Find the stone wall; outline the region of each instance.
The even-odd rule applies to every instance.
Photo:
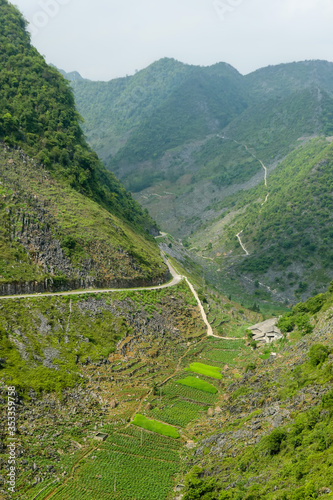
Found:
[[[91,277],[74,279],[62,278],[64,279],[56,279],[48,278],[41,282],[34,281],[28,282],[19,282],[5,283],[0,285],[0,296],[27,294],[41,293],[46,292],[59,292],[76,290],[81,289],[119,289],[155,286],[168,282],[167,281],[172,278],[168,270],[161,279],[161,277],[157,277],[150,279],[134,278],[111,280],[98,280]]]

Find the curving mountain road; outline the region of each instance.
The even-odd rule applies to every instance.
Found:
[[[239,340],[235,338],[221,337],[214,334],[211,326],[207,318],[205,311],[197,293],[193,286],[190,282],[187,277],[180,275],[171,264],[164,253],[162,251],[162,257],[169,269],[173,279],[170,282],[156,286],[149,287],[133,288],[107,289],[90,289],[79,291],[58,292],[39,294],[28,294],[4,296],[0,296],[0,300],[34,298],[40,298],[58,296],[69,296],[91,294],[119,292],[122,291],[140,291],[160,289],[171,287],[177,285],[184,279],[188,285],[197,302],[202,318],[207,327],[207,336],[210,336],[224,340]]]
[[[46,293],[32,294],[12,295],[6,296],[0,296],[0,300],[10,299],[33,298],[59,296],[67,296],[76,295],[93,294],[114,292],[127,291],[136,291],[149,290],[160,289],[169,287],[177,285],[181,281],[183,277],[177,273],[170,263],[165,259],[164,259],[169,269],[173,279],[169,282],[164,284],[149,287],[133,288],[123,288],[115,289],[117,288],[107,289],[88,289],[79,291],[57,292]]]

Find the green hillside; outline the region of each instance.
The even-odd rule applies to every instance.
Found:
[[[31,46],[24,20],[18,11],[6,1],[1,1],[0,6],[0,134],[1,205],[0,239],[1,243],[0,270],[1,293],[28,290],[33,286],[39,290],[119,283],[120,287],[132,283],[156,283],[165,279],[168,270],[159,255],[159,250],[150,233],[157,234],[156,224],[109,171],[105,169],[97,156],[87,144],[80,126],[81,119],[75,108],[72,90],[57,70],[47,65],[41,55]]]
[[[330,227],[330,160],[320,169],[314,163],[326,162],[329,146],[325,139],[312,143],[314,137],[330,137],[333,133],[333,64],[325,61],[306,61],[264,68],[244,77],[238,75],[235,89],[246,103],[224,128],[204,132],[197,120],[186,121],[190,115],[185,94],[173,93],[179,108],[180,118],[174,104],[167,100],[162,119],[155,120],[154,113],[126,138],[126,146],[120,149],[110,164],[137,199],[159,223],[162,228],[182,240],[198,257],[211,264],[208,279],[242,300],[242,290],[247,297],[253,293],[259,301],[271,299],[278,302],[292,303],[324,289],[332,278],[329,241]],[[198,97],[196,81],[207,81],[207,75],[214,76],[215,84],[210,79],[210,102],[218,97],[218,72],[222,67],[218,66],[210,68],[188,67],[199,79],[191,78],[191,94]],[[185,66],[174,61],[162,60],[129,79],[134,87],[136,79],[152,71],[165,76],[163,69],[168,65],[180,71]],[[182,123],[182,131],[177,137],[178,142],[168,142],[173,133],[169,124]],[[246,257],[235,235],[242,231],[242,241],[250,255]],[[161,92],[146,79],[146,93],[155,89],[154,98]],[[268,187],[263,186],[264,173],[263,164],[268,170]],[[148,159],[146,152],[156,148],[155,158]],[[191,102],[191,111],[196,110],[195,103]],[[85,119],[91,124],[89,113]],[[156,108],[158,118],[161,108]],[[198,124],[198,135],[194,130]],[[200,90],[209,88],[201,85]]]
[[[254,351],[248,358],[248,365],[241,380],[231,383],[226,390],[226,401],[221,408],[221,412],[212,416],[209,421],[197,427],[198,441],[193,451],[187,454],[186,461],[192,464],[192,468],[185,481],[184,500],[206,499],[215,500],[230,499],[245,500],[290,500],[318,498],[332,498],[332,447],[333,441],[332,408],[333,396],[331,387],[332,375],[332,313],[333,293],[332,286],[329,291],[295,307],[293,311],[281,319],[279,325],[290,323],[287,338],[266,349],[266,353]],[[309,327],[304,329],[304,317]]]
[[[66,76],[71,80],[78,108],[85,120],[84,129],[90,143],[105,161],[110,157],[109,167],[114,171],[136,162],[161,157],[164,152],[189,140],[199,138],[224,127],[234,117],[246,108],[246,91],[240,74],[230,66],[222,63],[206,68],[186,65],[172,59],[164,58],[132,76],[105,82],[92,82],[70,74]]]
[[[304,61],[265,67],[245,76],[246,82],[253,96],[260,100],[278,95],[284,97],[296,91],[300,91],[314,87],[332,94],[333,82],[333,66],[331,62],[319,60]]]
[[[262,181],[263,174],[259,159],[271,170],[287,155],[300,145],[299,139],[332,134],[333,100],[333,64],[325,61],[311,61],[267,67],[244,77],[229,66],[221,63],[210,67],[189,66],[170,59],[163,59],[132,76],[107,82],[91,82],[81,78],[76,74],[69,74],[78,106],[85,119],[84,129],[90,142],[99,152],[110,168],[166,231],[183,238],[217,215],[210,207],[243,190],[251,189]]]
[[[80,126],[81,118],[75,109],[73,93],[69,85],[55,68],[48,66],[43,58],[30,43],[29,35],[25,28],[25,21],[18,11],[5,0],[0,3],[0,63],[1,67],[0,80],[0,139],[11,146],[21,146],[27,154],[39,161],[51,172],[53,177],[95,200],[120,217],[132,220],[138,229],[146,230],[154,227],[154,223],[130,197],[112,174],[104,168],[94,152],[90,149],[85,140]]]
[[[288,301],[293,302],[299,298],[306,298],[316,291],[322,291],[333,277],[332,270],[331,234],[332,218],[332,144],[325,139],[316,139],[304,145],[286,157],[269,177],[267,189],[263,184],[241,196],[234,197],[215,207],[216,212],[225,210],[224,215],[216,218],[214,222],[207,224],[189,239],[188,245],[202,249],[207,248],[207,240],[211,242],[210,250],[204,255],[212,257],[223,272],[228,269],[242,281],[242,286],[263,299],[269,288]],[[236,236],[242,230],[241,240],[250,255],[245,255]],[[245,283],[244,277],[251,280]]]
[[[0,289],[2,294],[20,292],[67,289],[94,286],[109,286],[120,287],[164,281],[168,272],[153,238],[138,232],[123,220],[110,212],[95,201],[54,179],[48,171],[26,155],[22,150],[16,150],[0,144],[0,194],[1,198],[0,209]]]

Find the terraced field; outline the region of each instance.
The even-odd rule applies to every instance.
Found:
[[[107,500],[116,499],[159,500],[167,497],[173,484],[172,478],[178,473],[180,464],[179,452],[181,445],[176,440],[146,431],[142,431],[132,426],[117,432],[111,431],[106,441],[94,452],[85,458],[73,479],[69,479],[67,483],[59,487],[50,498],[57,500],[90,500],[103,499]]]

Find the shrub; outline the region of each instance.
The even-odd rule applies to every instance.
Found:
[[[325,394],[322,398],[322,403],[324,408],[333,408],[333,391],[332,389],[329,393]]]
[[[317,366],[322,363],[327,359],[330,352],[327,346],[321,345],[323,344],[315,344],[311,346],[309,353],[310,362],[312,366]]]
[[[253,333],[251,330],[247,329],[245,332],[246,336],[248,339],[249,340],[251,340],[252,339],[254,334]]]
[[[313,327],[310,323],[310,318],[308,314],[304,313],[299,315],[295,318],[295,323],[299,331],[300,330],[304,335],[307,334],[312,333],[313,329]]]
[[[292,315],[292,313],[287,313],[281,318],[277,324],[277,327],[284,333],[290,332],[292,331],[294,327],[294,323]]]
[[[271,434],[267,437],[266,445],[267,449],[268,452],[272,455],[278,454],[280,452],[281,446],[282,441],[286,438],[286,432],[281,429],[277,429],[279,428],[273,430]]]

